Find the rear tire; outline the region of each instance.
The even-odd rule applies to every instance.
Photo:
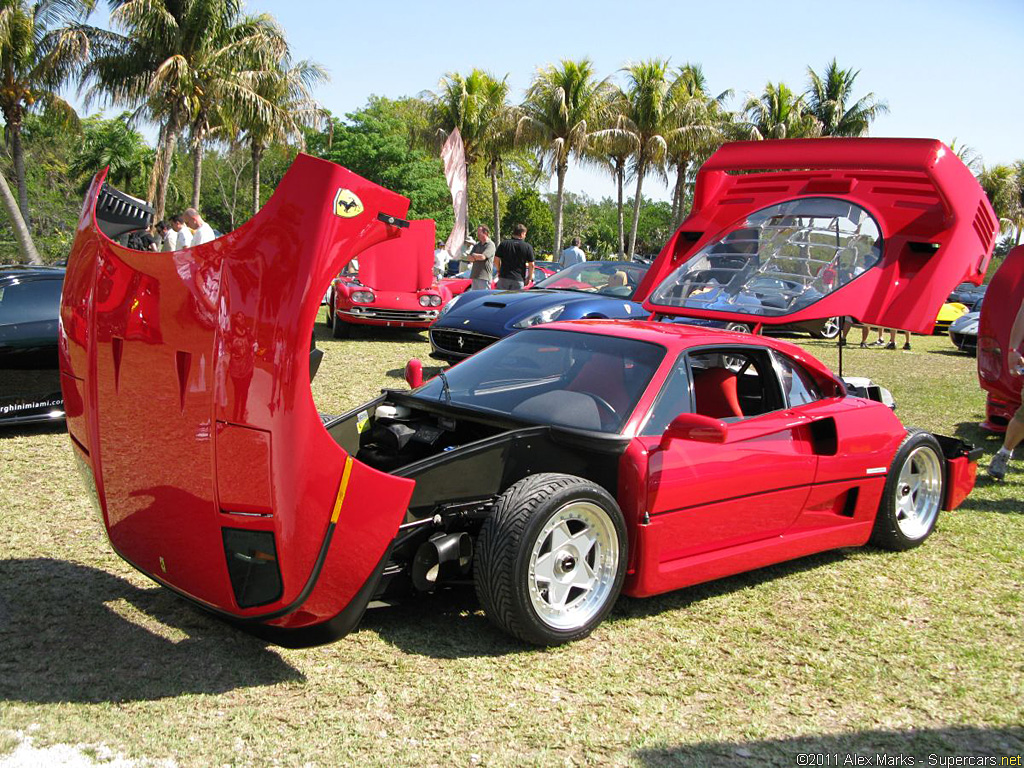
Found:
[[[623,516],[614,499],[600,486],[576,476],[545,473],[530,476],[513,485],[500,498],[491,516],[484,522],[475,548],[474,577],[477,595],[489,620],[505,632],[529,643],[548,646],[557,645],[584,638],[606,617],[621,591],[627,560],[627,538]]]
[[[945,495],[945,460],[939,443],[932,434],[918,429],[908,429],[908,433],[898,449],[891,464],[870,541],[877,546],[896,551],[907,550],[921,545],[934,530]]]

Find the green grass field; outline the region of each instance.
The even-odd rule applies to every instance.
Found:
[[[1024,748],[1024,458],[1002,485],[983,478],[961,509],[941,516],[936,534],[920,549],[898,554],[869,549],[831,552],[647,600],[621,599],[608,620],[586,641],[546,651],[513,643],[486,621],[469,589],[369,611],[357,632],[331,645],[297,651],[269,646],[199,611],[141,576],[112,552],[74,469],[68,437],[56,428],[0,432],[0,766],[27,732],[37,745],[75,744],[102,763],[105,747],[128,758],[190,765],[801,765],[799,754],[913,755],[925,766],[929,755],[1019,756]],[[998,441],[976,429],[985,409],[972,358],[956,353],[947,339],[915,337],[913,352],[847,349],[846,373],[870,376],[893,391],[904,423],[963,437],[994,452]],[[337,413],[401,382],[401,369],[408,357],[420,356],[428,366],[426,334],[383,335],[334,342],[318,324],[319,344],[327,354],[313,389],[320,410]],[[836,347],[802,338],[799,342],[834,367]]]

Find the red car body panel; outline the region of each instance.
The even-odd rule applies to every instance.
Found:
[[[991,279],[981,311],[978,331],[977,362],[980,387],[987,392],[986,417],[983,427],[1001,433],[1021,403],[1021,389],[1024,384],[1024,377],[1015,374],[1007,368],[1007,354],[1009,350],[1009,337],[1017,312],[1024,301],[1024,245],[1012,249]]]
[[[953,287],[960,282],[982,282],[998,231],[997,218],[977,180],[950,149],[939,141],[918,139],[834,139],[828,138],[738,142],[724,145],[698,171],[691,214],[661,252],[638,289],[636,300],[655,313],[781,324],[850,314],[865,323],[930,334],[937,314]],[[785,201],[814,197],[842,198],[867,210],[881,226],[884,248],[880,262],[841,287],[807,307],[783,315],[760,318],[748,314],[692,308],[676,309],[651,302],[650,294],[675,269],[700,250],[741,225],[748,214]]]
[[[440,308],[452,295],[443,283],[438,284],[433,277],[433,251],[435,240],[435,223],[431,220],[413,220],[397,237],[372,246],[360,254],[358,280],[340,275],[333,283],[333,308],[335,321],[358,325],[422,329],[429,327],[437,318]],[[375,295],[372,302],[355,302],[351,294],[368,289]],[[420,296],[439,296],[437,305],[425,307],[420,304]],[[361,312],[373,313],[361,316]]]
[[[327,621],[344,609],[380,563],[406,510],[414,483],[353,462],[322,426],[309,390],[309,341],[320,298],[333,275],[363,249],[397,236],[398,229],[377,216],[404,217],[409,201],[333,164],[300,155],[262,212],[238,230],[199,247],[162,255],[127,250],[105,237],[95,221],[94,208],[105,174],[98,174],[87,196],[68,267],[69,280],[62,299],[61,366],[70,409],[67,427],[95,492],[112,545],[122,556],[146,574],[210,608],[241,618],[258,617],[295,627]],[[283,591],[273,603],[247,608],[237,606],[226,567],[222,528],[274,532]],[[335,212],[343,190],[359,200],[363,212],[347,218]],[[151,283],[160,289],[145,291],[145,324],[137,320],[139,287]],[[317,560],[336,526],[342,531],[319,566]]]

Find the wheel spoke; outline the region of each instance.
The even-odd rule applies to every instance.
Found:
[[[554,580],[554,552],[550,551],[537,558],[535,566],[535,578],[548,584]]]
[[[548,585],[548,601],[551,606],[555,608],[564,608],[566,598],[572,585],[570,582],[562,582],[557,579],[553,579]]]
[[[567,543],[575,547],[581,560],[586,558],[597,541],[593,531],[588,527],[578,533],[570,539]]]
[[[551,531],[549,539],[550,543],[550,551],[555,552],[561,549],[572,537],[568,527],[567,522],[563,520]]]

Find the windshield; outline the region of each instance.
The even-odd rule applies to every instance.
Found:
[[[683,308],[693,308],[772,317],[790,314],[803,309],[848,283],[878,262],[882,253],[882,238],[877,222],[862,208],[845,200],[830,198],[802,198],[762,209],[736,225],[728,234],[703,248],[666,278],[651,295],[651,304]]]
[[[540,288],[592,292],[624,298],[631,299],[648,266],[632,262],[583,262],[568,267],[537,283],[535,287]]]
[[[655,344],[616,337],[556,330],[531,330],[517,333],[489,346],[411,393],[416,398],[510,416],[530,422],[612,433],[620,432],[665,354],[664,348]]]

